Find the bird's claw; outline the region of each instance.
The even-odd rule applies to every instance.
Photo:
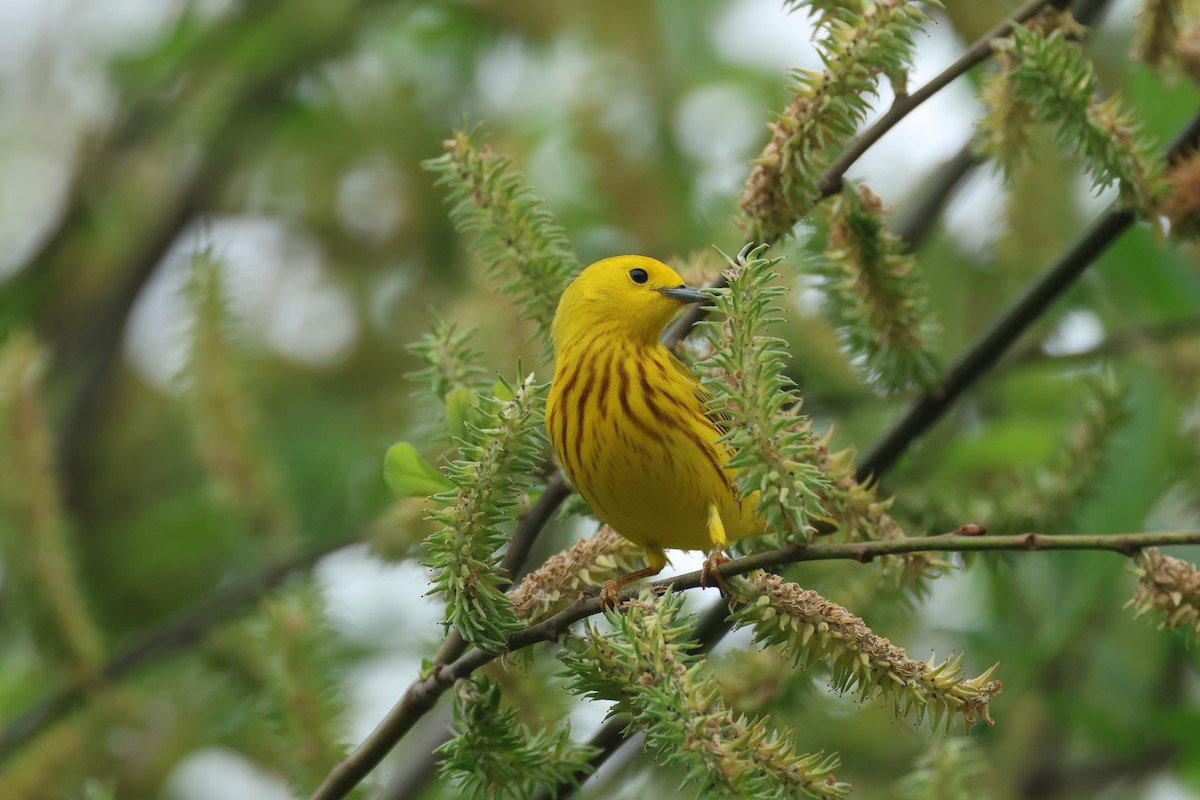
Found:
[[[720,565],[729,562],[729,558],[719,551],[715,551],[705,560],[702,567],[700,581],[700,586],[716,586],[724,596],[729,596],[731,592],[727,583],[719,570]]]
[[[617,606],[620,584],[616,579],[611,579],[604,582],[601,588],[599,595],[602,610],[607,611],[611,610]]]

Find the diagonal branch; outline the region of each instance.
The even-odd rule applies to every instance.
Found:
[[[866,564],[880,556],[922,552],[1055,551],[1098,550],[1132,556],[1145,547],[1172,545],[1200,545],[1200,530],[1099,535],[1080,534],[1048,535],[1033,533],[999,536],[954,532],[932,537],[911,537],[878,541],[790,545],[726,562],[718,568],[724,579],[758,570],[809,561],[851,560]],[[338,800],[351,792],[431,707],[457,681],[504,654],[472,649],[457,659],[413,682],[385,719],[349,757],[337,765],[310,800]],[[541,642],[554,640],[566,633],[572,624],[602,612],[600,597],[591,597],[507,637],[505,653],[512,653]],[[703,573],[699,570],[641,586],[629,587],[620,594],[619,602],[626,602],[648,588],[656,592],[686,590],[702,587]]]
[[[943,381],[918,399],[890,431],[864,456],[859,465],[860,479],[866,479],[887,469],[913,441],[922,435],[945,414],[963,392],[994,366],[1017,340],[1047,308],[1061,296],[1100,254],[1135,222],[1132,210],[1113,206],[1092,224],[1055,264],[1038,277],[994,323],[952,368]],[[1195,146],[1200,137],[1200,110],[1176,138],[1167,154],[1168,160]]]
[[[818,201],[827,199],[840,191],[845,173],[866,151],[905,117],[939,91],[974,67],[991,57],[991,42],[1009,34],[1015,24],[1024,23],[1050,5],[1065,5],[1065,0],[1031,0],[1011,17],[998,25],[971,45],[958,59],[912,94],[898,96],[887,112],[848,143],[845,149],[822,176]],[[664,337],[664,343],[673,350],[708,312],[700,305],[691,305]],[[719,276],[710,288],[724,288],[724,278]]]

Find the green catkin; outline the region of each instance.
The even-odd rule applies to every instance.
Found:
[[[184,373],[185,395],[190,406],[196,448],[211,477],[219,502],[237,518],[255,538],[262,540],[275,558],[285,557],[295,545],[298,524],[294,510],[285,494],[278,464],[270,456],[262,438],[260,415],[238,369],[240,358],[225,295],[222,264],[210,254],[202,253],[194,257],[187,295],[195,316],[191,330],[189,357]]]
[[[0,548],[4,557],[3,595],[18,611],[45,664],[81,680],[91,676],[103,657],[101,637],[84,596],[72,551],[68,521],[64,513],[55,465],[54,445],[41,390],[44,357],[32,336],[19,332],[10,337],[0,352]]]
[[[558,299],[568,282],[580,271],[581,265],[571,251],[567,237],[529,187],[523,185],[520,175],[511,171],[511,159],[495,153],[484,143],[480,134],[457,131],[445,144],[446,153],[439,158],[426,161],[423,166],[438,176],[438,185],[447,188],[451,205],[450,216],[460,234],[469,241],[473,253],[485,266],[489,274],[500,282],[500,289],[514,298],[521,316],[535,324],[538,340],[544,343],[546,355],[550,354],[549,333]]]
[[[725,467],[739,469],[734,482],[742,498],[758,493],[757,515],[765,522],[768,530],[787,540],[806,541],[810,535],[810,516],[823,514],[818,497],[828,484],[822,472],[812,463],[815,443],[808,421],[799,411],[800,405],[793,381],[784,373],[789,359],[785,341],[768,334],[767,329],[779,320],[781,312],[775,303],[785,291],[772,283],[779,277],[773,268],[781,260],[760,258],[761,248],[747,248],[734,259],[725,273],[730,287],[713,293],[719,320],[703,323],[714,348],[711,356],[699,365],[715,377],[707,384],[713,394],[708,406],[715,414],[728,420],[728,431],[721,439],[734,451]]]
[[[504,526],[513,520],[523,496],[535,486],[544,440],[539,425],[544,413],[544,387],[535,384],[532,373],[515,386],[503,384],[503,398],[492,395],[478,397],[477,422],[467,423],[460,445],[460,458],[449,463],[444,471],[457,488],[432,497],[429,518],[443,526],[425,542],[430,554],[425,563],[433,572],[433,591],[443,597],[447,605],[446,625],[456,627],[467,641],[480,648],[498,650],[504,647],[504,636],[521,625],[504,590],[509,578],[501,574],[497,551],[509,540]]]

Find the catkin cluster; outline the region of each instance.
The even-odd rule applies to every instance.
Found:
[[[442,758],[439,770],[452,780],[465,797],[506,798],[529,798],[539,791],[562,785],[575,786],[577,773],[590,771],[586,762],[594,753],[593,748],[571,744],[569,726],[533,731],[519,723],[516,710],[502,705],[500,686],[483,678],[474,678],[457,684],[454,711],[457,735],[434,751]]]
[[[839,760],[823,753],[795,755],[791,734],[775,732],[764,719],[737,718],[723,705],[716,682],[701,670],[699,659],[688,652],[690,626],[679,619],[683,595],[669,593],[659,598],[648,592],[606,615],[613,632],[606,634],[589,624],[583,638],[570,644],[563,658],[575,693],[616,702],[615,712],[629,714],[635,727],[645,730],[647,746],[665,763],[682,765],[689,781],[708,787],[710,797],[725,798],[761,797],[829,800],[844,797],[849,789],[832,775]]]
[[[861,355],[862,367],[872,382],[894,390],[914,385],[928,387],[937,380],[941,371],[934,348],[941,331],[928,309],[929,291],[906,244],[890,232],[883,218],[883,202],[865,185],[847,184],[824,213],[828,229],[827,245],[815,271],[824,280],[823,287],[827,298],[826,315],[849,351]]]
[[[724,272],[730,287],[715,294],[714,302],[723,319],[719,322],[705,323],[714,352],[701,364],[715,379],[706,384],[713,394],[707,404],[714,415],[725,421],[727,431],[721,440],[734,452],[725,466],[738,470],[734,480],[740,496],[756,499],[756,512],[769,531],[786,540],[807,541],[811,533],[810,517],[823,513],[817,497],[828,484],[811,459],[814,438],[786,370],[790,356],[784,341],[770,334],[770,328],[782,315],[776,303],[785,290],[774,283],[779,276],[773,268],[780,260],[759,258],[761,247],[743,249]]]
[[[527,620],[542,618],[572,603],[609,580],[636,569],[642,552],[640,548],[605,525],[593,537],[579,540],[570,548],[552,556],[539,568],[528,575],[510,594],[515,612],[520,619]]]
[[[423,167],[439,176],[438,185],[448,188],[452,205],[450,216],[459,232],[473,241],[473,250],[492,276],[500,280],[500,290],[512,297],[521,316],[535,324],[548,353],[550,327],[561,291],[581,267],[572,253],[567,235],[517,173],[513,172],[510,157],[492,151],[477,133],[456,131],[452,139],[444,141],[445,155],[424,162]]]
[[[533,485],[544,442],[538,428],[544,405],[543,393],[531,374],[514,387],[503,388],[508,397],[480,396],[476,421],[466,424],[459,457],[444,468],[455,488],[430,498],[440,505],[430,511],[429,517],[443,526],[426,541],[431,555],[425,563],[433,570],[433,588],[447,600],[446,624],[457,627],[466,641],[481,648],[502,649],[505,634],[521,626],[503,589],[508,579],[500,572],[497,552],[509,539],[501,525],[512,520],[523,496]]]
[[[748,579],[736,582],[735,595],[745,605],[734,614],[738,626],[754,626],[756,640],[781,647],[799,664],[806,667],[819,660],[828,663],[832,672],[834,688],[840,691],[856,690],[863,701],[882,696],[891,702],[897,716],[915,712],[919,720],[928,716],[936,729],[944,720],[948,727],[960,713],[968,727],[980,718],[993,725],[988,709],[991,701],[1001,688],[1001,681],[991,679],[998,664],[973,679],[962,675],[962,655],[936,664],[911,659],[904,649],[873,633],[862,620],[844,608],[775,574],[757,573]]]
[[[1136,617],[1151,613],[1163,615],[1159,628],[1187,629],[1196,634],[1200,634],[1200,571],[1192,563],[1170,556],[1164,556],[1156,547],[1143,551],[1131,569],[1139,578],[1134,596],[1129,602],[1136,610]]]
[[[1050,124],[1059,145],[1082,156],[1097,190],[1116,185],[1122,201],[1146,216],[1154,213],[1164,189],[1161,160],[1155,157],[1150,142],[1139,136],[1133,116],[1124,110],[1118,93],[1103,99],[1094,69],[1077,42],[1072,40],[1077,31],[1069,17],[1058,16],[1059,25],[1049,30],[1016,25],[1008,38],[994,42],[1004,70],[992,79],[983,98],[992,106],[983,130],[982,149],[1010,168],[1015,158],[1026,150],[1030,137],[1030,121]]]
[[[851,137],[867,114],[881,74],[899,82],[911,58],[914,35],[928,18],[915,4],[904,0],[884,0],[867,4],[824,4],[819,10],[824,35],[816,43],[826,68],[819,72],[795,70],[795,95],[789,106],[770,126],[773,136],[755,163],[741,196],[740,207],[743,225],[751,241],[772,242],[787,234],[820,197],[822,171],[829,166],[838,147]]]

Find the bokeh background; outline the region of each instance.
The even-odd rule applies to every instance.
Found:
[[[386,712],[440,641],[440,608],[423,594],[421,503],[393,503],[381,476],[383,452],[396,440],[412,440],[437,455],[439,408],[403,376],[418,365],[404,348],[428,330],[434,314],[477,327],[487,369],[512,378],[518,358],[549,380],[538,342],[464,249],[431,176],[420,168],[457,126],[482,124],[494,150],[511,155],[587,261],[627,251],[679,262],[713,247],[736,251],[735,201],[772,118],[789,100],[787,69],[818,67],[808,21],[772,0],[614,1],[609,3],[147,0],[5,0],[0,14],[0,338],[31,329],[45,347],[43,393],[57,443],[59,481],[82,593],[111,654],[218,591],[299,553],[329,550],[314,568],[330,625],[331,663],[348,710],[342,740],[357,744]],[[1122,236],[1025,342],[887,477],[909,532],[937,532],[966,521],[1096,533],[1200,527],[1200,273],[1193,248],[1165,244],[1144,224]],[[984,557],[932,584],[928,597],[850,606],[916,656],[964,650],[974,673],[999,660],[1006,689],[993,706],[997,727],[972,731],[981,794],[996,798],[1200,798],[1200,692],[1194,648],[1121,610],[1134,584],[1118,556],[1079,553]],[[40,775],[41,797],[289,798],[288,785],[263,750],[250,618],[155,660],[116,690],[121,710],[72,750],[54,727],[0,766],[0,776]],[[1094,195],[1078,160],[1047,142],[1008,181],[989,164],[964,164],[956,188],[920,240],[920,260],[949,361],[1113,199]],[[254,437],[277,479],[286,528],[282,547],[232,512],[204,460],[187,349],[196,308],[185,291],[198,253],[220,263],[239,377],[254,408]],[[800,748],[837,750],[860,797],[885,797],[936,737],[877,708],[837,697],[733,639],[713,662],[736,705],[799,726]],[[820,288],[803,272],[803,247],[784,245],[795,376],[821,431],[836,423],[835,444],[866,449],[912,398],[869,389],[821,319]],[[966,145],[981,114],[978,70],[937,94],[851,169],[903,218]],[[1087,47],[1106,92],[1121,92],[1149,135],[1164,143],[1196,112],[1200,95],[1188,78],[1157,75],[1130,55],[1137,1],[1118,0],[1102,6]],[[0,609],[0,729],[69,679],[43,664],[11,603]],[[913,86],[930,78],[1016,5],[952,0],[919,40]],[[570,717],[577,738],[589,736],[605,709],[565,700],[548,659],[535,676],[505,679],[528,719]],[[679,797],[677,774],[629,752],[608,766],[590,796]],[[1062,477],[1079,436],[1107,436],[1087,485],[1064,506],[1038,507],[1036,487]],[[1120,409],[1099,433],[1085,424],[1090,381],[1104,363],[1119,389]],[[418,747],[447,722],[443,708],[378,773],[382,785],[429,756]],[[544,557],[591,528],[579,521],[551,525],[534,555]],[[802,583],[836,588],[856,566],[798,569]],[[428,797],[456,796],[434,779]]]

